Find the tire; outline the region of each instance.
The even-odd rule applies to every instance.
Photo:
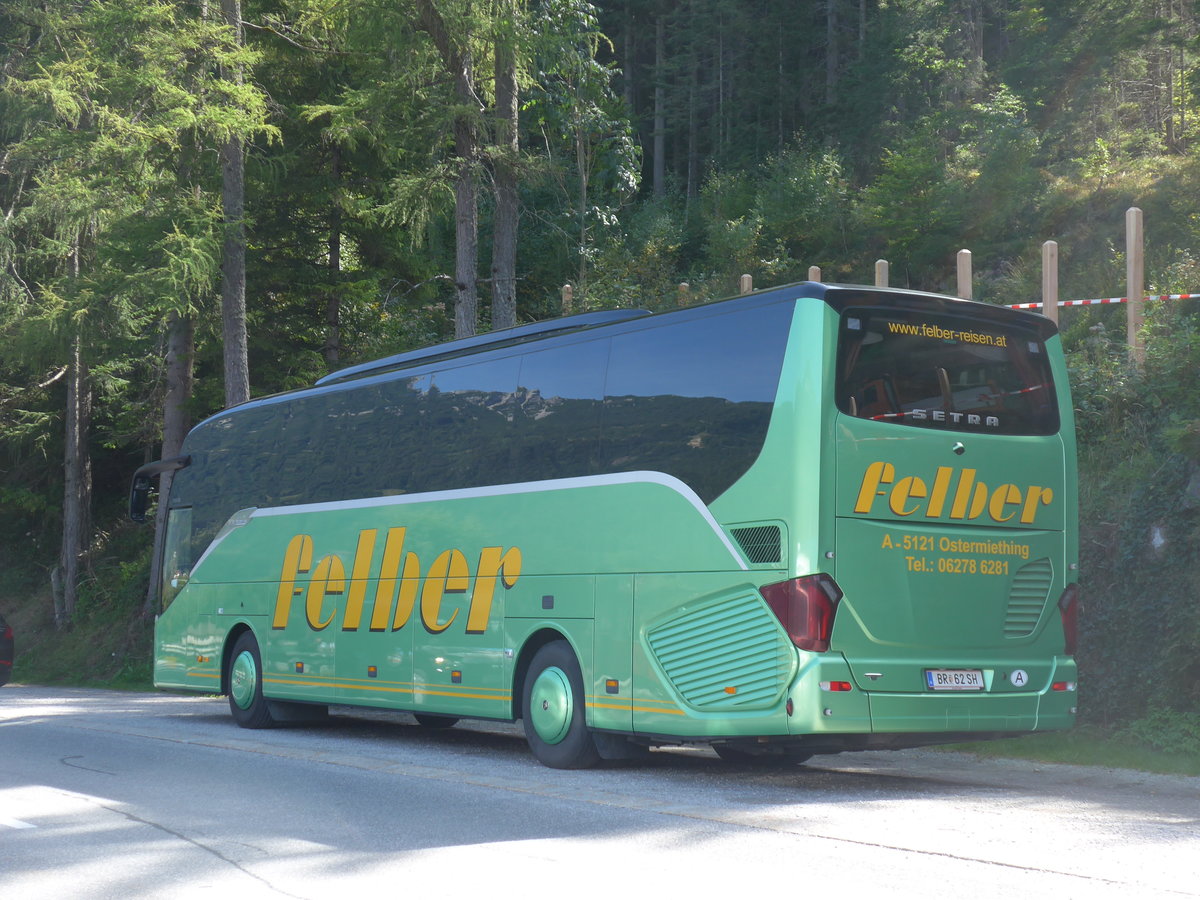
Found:
[[[783,747],[761,752],[753,752],[725,743],[716,743],[711,745],[715,753],[725,762],[743,765],[784,768],[803,764],[812,758],[813,754]]]
[[[414,717],[419,725],[427,729],[439,730],[452,727],[460,720],[456,717],[443,715],[423,713],[413,713]]]
[[[231,713],[236,723],[243,728],[256,729],[273,727],[277,724],[262,693],[262,667],[259,647],[253,634],[248,631],[242,633],[235,642],[230,656],[227,676],[229,704]]]
[[[536,759],[548,767],[562,769],[590,768],[599,761],[600,755],[585,722],[585,703],[581,670],[570,645],[565,641],[559,640],[545,645],[535,653],[522,686],[522,701],[523,725],[527,741]]]

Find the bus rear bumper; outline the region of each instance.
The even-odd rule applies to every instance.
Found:
[[[800,671],[790,693],[791,711],[787,721],[791,735],[852,734],[911,735],[958,735],[1000,736],[1071,728],[1075,723],[1077,703],[1074,662],[1066,659],[1056,660],[1054,681],[1038,691],[1005,692],[897,693],[861,690],[853,681],[848,665],[840,658],[818,657]]]
[[[1004,732],[1013,734],[1067,728],[1074,724],[1074,715],[1066,709],[1055,710],[1056,700],[1040,694],[952,696],[871,694],[869,700],[873,732]],[[1047,704],[1051,709],[1042,709]]]

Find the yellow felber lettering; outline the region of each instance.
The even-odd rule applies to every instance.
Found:
[[[283,565],[272,624],[272,629],[282,629],[286,627],[290,613],[291,600],[302,591],[294,585],[297,576],[310,570],[313,552],[313,540],[309,535],[298,534],[291,539],[285,551]]]
[[[864,472],[854,507],[854,513],[870,515],[878,498],[884,497],[891,514],[901,517],[920,515],[932,519],[943,518],[949,502],[948,517],[953,520],[974,521],[986,514],[997,523],[1011,522],[1015,517],[1021,524],[1032,524],[1041,508],[1052,504],[1054,490],[1034,484],[1024,489],[1014,483],[1004,483],[992,490],[986,482],[977,479],[978,471],[973,468],[956,469],[946,466],[937,466],[931,487],[920,476],[908,475],[898,478],[894,464],[876,461],[869,464]]]
[[[370,631],[386,631],[398,576],[406,529],[402,527],[389,528],[384,548],[383,559],[369,627]]]
[[[481,552],[477,569],[477,576],[471,600],[466,628],[467,633],[484,633],[486,629],[494,596],[497,577],[502,580],[506,589],[514,586],[521,572],[522,558],[520,549],[515,546],[504,552],[502,547],[485,547]]]
[[[1031,486],[1026,493],[1025,502],[1020,520],[1021,524],[1029,524],[1033,522],[1037,512],[1039,504],[1048,505],[1052,502],[1054,494],[1052,489],[1035,486]]]
[[[405,552],[406,527],[391,527],[384,540],[368,630],[378,632],[401,629],[412,619],[420,595],[420,621],[430,633],[442,633],[455,622],[462,607],[456,606],[444,622],[441,609],[446,595],[471,593],[465,632],[476,634],[486,633],[498,581],[507,589],[514,586],[521,574],[522,558],[520,548],[482,547],[472,588],[472,575],[464,552],[453,548],[439,553],[422,582],[420,560],[415,552]],[[342,557],[329,553],[313,568],[314,543],[311,535],[293,535],[285,550],[272,624],[273,629],[284,629],[288,625],[293,598],[305,593],[305,620],[311,630],[320,631],[330,627],[338,613],[337,605],[327,608],[326,599],[346,595],[341,628],[345,631],[356,631],[361,627],[378,539],[378,529],[360,530],[348,580]],[[297,584],[301,576],[311,573],[307,585]]]
[[[393,631],[398,630],[407,624],[413,612],[419,583],[420,571],[419,559],[416,554],[411,552],[406,555],[400,586],[397,604],[392,626]]]
[[[936,473],[932,492],[926,514],[929,518],[937,518],[941,516],[948,493],[954,469],[946,466],[939,466]]]
[[[306,600],[306,618],[309,625],[314,631],[323,630],[331,624],[336,614],[336,606],[331,610],[328,617],[323,621],[319,621],[325,597],[341,595],[345,589],[345,566],[337,555],[330,555],[325,557],[318,563],[308,588]]]
[[[974,484],[976,469],[963,469],[960,475],[959,482],[951,509],[950,518],[955,519],[975,519],[983,512],[987,499],[987,487],[985,483]]]
[[[868,466],[861,485],[854,512],[862,514],[869,513],[877,496],[884,496],[887,492],[879,489],[882,484],[891,484],[895,475],[895,470],[893,464],[881,462],[873,462]]]
[[[927,491],[925,483],[919,478],[915,476],[907,476],[899,481],[892,490],[889,500],[889,506],[894,513],[899,516],[909,516],[921,509],[919,502],[909,508],[907,504],[910,499],[922,499],[926,497]]]
[[[465,593],[470,583],[469,569],[465,556],[457,549],[444,551],[435,559],[426,578],[421,599],[422,622],[427,631],[435,634],[444,631],[453,623],[459,611],[457,607],[444,624],[438,622],[441,602],[445,593]]]
[[[991,518],[998,522],[1009,521],[1016,514],[1015,510],[1006,514],[1005,508],[1010,505],[1019,505],[1022,500],[1021,490],[1012,484],[1000,485],[992,495],[988,509]]]
[[[351,571],[351,582],[342,626],[343,630],[352,631],[359,629],[367,586],[367,582],[377,531],[376,529],[367,529],[360,532],[354,560]]]

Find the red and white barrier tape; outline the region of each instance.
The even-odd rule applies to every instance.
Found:
[[[1078,306],[1129,302],[1127,296],[1110,298],[1058,301],[1058,307],[1071,306]],[[1192,293],[1185,293],[1181,294],[1155,295],[1146,297],[1145,301],[1167,300],[1200,299],[1200,294]],[[1010,309],[1040,309],[1044,305],[1040,302],[1009,305]]]

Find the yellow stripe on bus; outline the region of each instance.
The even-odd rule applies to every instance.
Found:
[[[387,693],[406,693],[425,696],[443,696],[459,698],[492,700],[507,702],[511,700],[511,692],[501,692],[496,695],[492,695],[472,692],[484,690],[500,691],[500,689],[481,688],[455,689],[449,686],[437,690],[398,683],[393,687],[377,684],[361,684],[348,683],[347,678],[336,682],[332,679],[320,680],[267,677],[263,682],[291,686],[330,688]]]

